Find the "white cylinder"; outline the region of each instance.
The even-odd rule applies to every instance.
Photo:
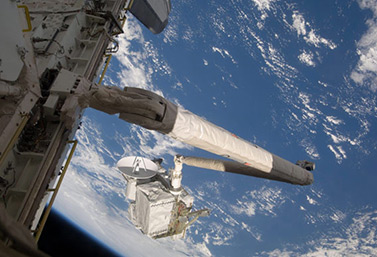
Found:
[[[242,163],[262,171],[266,173],[270,173],[273,167],[273,157],[271,153],[258,146],[244,140],[220,127],[215,125],[192,113],[182,108],[178,108],[177,117],[172,131],[168,135],[180,141],[216,154]]]
[[[130,201],[135,201],[136,197],[136,180],[132,179],[131,179],[127,181],[126,195],[127,199],[132,200]]]
[[[175,169],[171,171],[171,185],[173,188],[173,189],[177,190],[181,188],[182,174],[181,170],[175,170]]]
[[[171,177],[171,185],[173,189],[173,191],[178,191],[181,189],[182,171],[183,164],[182,161],[182,156],[178,156],[178,155],[174,157],[175,168],[172,170],[170,175]]]

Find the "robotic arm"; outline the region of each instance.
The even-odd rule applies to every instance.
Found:
[[[92,84],[90,90],[78,96],[78,102],[82,108],[91,107],[109,114],[114,114],[119,113],[119,118],[131,123],[136,124],[151,130],[155,130],[167,135],[175,139],[218,155],[234,160],[230,161],[208,159],[192,157],[181,157],[182,162],[187,164],[204,168],[236,173],[301,185],[308,185],[313,183],[313,175],[310,171],[314,169],[314,165],[306,161],[299,161],[297,165],[271,153],[260,147],[244,140],[222,128],[217,126],[182,108],[177,106],[164,98],[150,91],[137,88],[126,88],[122,90],[116,87],[110,87]]]

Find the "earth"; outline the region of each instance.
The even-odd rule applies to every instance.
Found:
[[[377,167],[377,104],[377,0],[333,0],[299,1],[264,0],[198,1],[173,1],[167,28],[160,35],[153,35],[130,14],[124,28],[125,33],[118,37],[120,49],[113,57],[103,84],[119,87],[131,86],[151,90],[198,115],[292,162],[304,159],[315,162],[314,183],[309,186],[298,186],[250,177],[183,166],[183,186],[195,198],[194,209],[209,208],[212,215],[200,219],[189,228],[184,238],[174,240],[170,238],[154,240],[142,234],[131,222],[127,211],[129,203],[125,197],[126,183],[115,166],[121,157],[137,155],[149,158],[164,158],[163,167],[173,167],[173,155],[178,154],[214,158],[212,154],[189,146],[158,133],[124,122],[116,117],[90,109],[86,110],[81,129],[75,134],[79,143],[55,204],[55,210],[121,256],[377,256],[377,206],[376,193]]]

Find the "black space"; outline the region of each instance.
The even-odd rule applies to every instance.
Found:
[[[52,210],[50,214],[38,243],[39,249],[53,257],[63,257],[83,256],[98,257],[102,256],[111,257],[120,256],[112,251],[111,250],[88,234],[79,229],[79,228],[60,215],[57,211]]]

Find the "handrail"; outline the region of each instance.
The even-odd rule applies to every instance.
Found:
[[[113,55],[109,54],[104,55],[107,57],[106,61],[105,66],[101,74],[101,76],[98,82],[98,84],[101,84],[107,71],[110,61],[112,57],[112,56]]]
[[[27,29],[23,29],[22,32],[28,32],[32,30],[32,27],[30,15],[28,7],[25,5],[19,5],[16,7],[24,9],[25,13],[25,17],[27,22],[28,27]]]
[[[133,4],[134,0],[130,0],[129,4],[128,5],[125,9],[126,11],[130,10]]]
[[[51,198],[43,216],[40,222],[35,234],[35,238],[36,242],[38,242],[48,217],[55,199],[62,183],[67,170],[72,158],[78,142],[77,140],[72,140],[74,141],[68,141],[68,143],[73,143],[73,145],[70,152],[59,179],[55,189],[49,189],[46,191],[53,191],[53,194]]]

